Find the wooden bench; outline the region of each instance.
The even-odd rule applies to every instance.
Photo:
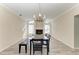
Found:
[[[27,44],[24,40],[24,42],[21,42],[19,45],[19,54],[21,51],[21,46],[25,46],[25,53],[27,53]]]

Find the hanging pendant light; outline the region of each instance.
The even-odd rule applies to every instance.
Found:
[[[42,16],[40,12],[39,15],[40,16]]]
[[[41,13],[40,3],[38,4],[38,8],[37,11],[38,9],[38,14],[34,14],[33,17],[35,20],[41,21],[47,17]]]

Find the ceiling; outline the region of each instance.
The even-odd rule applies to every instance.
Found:
[[[40,13],[39,12],[39,8],[40,8],[40,12],[44,15],[45,15],[47,19],[51,19],[59,15],[66,10],[74,6],[75,5],[77,4],[75,3],[39,3],[41,4],[37,3],[5,3],[3,4],[10,8],[18,15],[20,15],[20,14],[27,19],[33,19],[33,15],[36,14]]]

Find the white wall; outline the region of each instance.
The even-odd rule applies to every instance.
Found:
[[[43,20],[37,21],[39,20],[35,20],[35,29],[43,29],[44,27],[44,21]]]
[[[23,25],[22,21],[19,16],[16,15],[8,9],[1,5],[0,6],[0,51],[1,51],[9,47],[22,39],[22,29]]]
[[[53,25],[52,28],[52,35],[57,39],[61,41],[65,44],[71,47],[72,48],[74,48],[74,39],[75,41],[74,36],[74,17],[75,15],[79,15],[79,4],[70,9],[66,11],[62,14],[60,15],[51,22],[53,22],[52,25]]]

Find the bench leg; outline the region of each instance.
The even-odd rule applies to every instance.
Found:
[[[21,50],[21,45],[19,45],[19,54]]]
[[[27,53],[27,44],[25,47],[25,53]]]

